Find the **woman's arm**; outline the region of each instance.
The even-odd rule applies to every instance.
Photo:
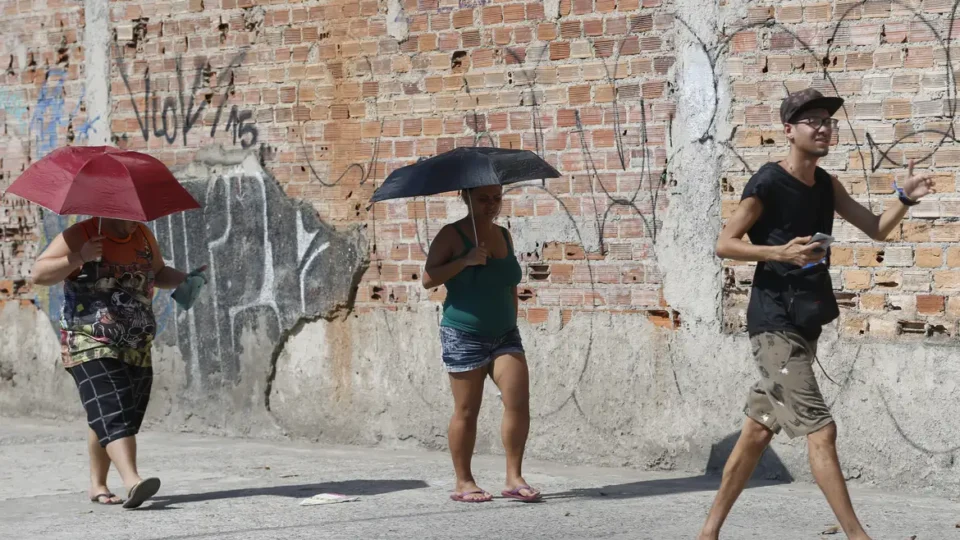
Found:
[[[96,236],[87,240],[80,225],[73,225],[58,235],[54,239],[34,263],[31,273],[31,281],[37,285],[48,286],[55,285],[63,281],[86,262],[95,260],[102,255],[102,244],[103,236]]]
[[[429,289],[439,287],[461,272],[467,267],[486,264],[487,250],[482,246],[473,248],[466,256],[452,261],[453,256],[454,240],[456,236],[451,226],[445,226],[437,235],[430,247],[424,269],[422,280],[423,287]]]
[[[152,262],[154,273],[154,287],[162,289],[176,289],[187,278],[188,274],[177,269],[166,265],[163,259],[158,243],[150,230],[146,226],[140,225],[141,231],[147,240],[149,246],[152,253]],[[201,271],[206,268],[205,266],[199,270]]]
[[[171,267],[164,265],[159,271],[155,271],[155,287],[163,289],[175,289],[186,279],[187,274],[181,271]]]

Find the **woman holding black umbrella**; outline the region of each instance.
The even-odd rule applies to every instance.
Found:
[[[528,368],[521,338],[517,326],[518,297],[517,286],[523,277],[510,232],[494,223],[501,210],[503,185],[527,180],[560,177],[559,172],[531,151],[493,148],[459,148],[394,171],[375,192],[371,202],[459,191],[468,209],[467,217],[441,228],[430,247],[422,279],[425,288],[447,287],[440,332],[443,363],[450,379],[455,405],[447,434],[457,479],[452,499],[459,502],[486,502],[492,500],[492,494],[478,487],[470,469],[485,378],[489,376],[499,388],[504,408],[501,431],[507,461],[504,497],[529,502],[541,500],[541,493],[527,484],[522,475],[522,460],[530,425]]]
[[[423,287],[434,288],[444,284],[447,290],[440,331],[443,364],[449,374],[455,405],[448,432],[449,443],[457,479],[456,491],[450,497],[457,502],[484,502],[492,499],[491,495],[477,486],[470,470],[485,379],[489,375],[500,390],[504,407],[501,431],[507,462],[506,488],[502,496],[528,501],[539,500],[540,493],[528,485],[522,477],[521,464],[530,423],[528,370],[521,337],[517,328],[518,288],[523,273],[514,252],[510,232],[494,223],[501,209],[502,189],[499,185],[478,188],[462,192],[463,200],[471,210],[468,216],[441,229],[430,247],[423,276]]]

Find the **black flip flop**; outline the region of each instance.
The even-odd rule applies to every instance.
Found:
[[[158,478],[146,478],[129,490],[127,499],[123,504],[123,508],[128,509],[132,509],[140,507],[145,501],[156,494],[160,487],[161,483]]]

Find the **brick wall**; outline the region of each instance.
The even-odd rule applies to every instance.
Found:
[[[654,247],[673,181],[716,181],[728,217],[751,170],[787,151],[775,111],[785,91],[811,85],[849,99],[835,149],[823,163],[858,198],[878,211],[892,202],[890,183],[905,172],[895,164],[936,151],[920,168],[935,167],[940,195],[914,209],[889,244],[875,245],[845,223],[836,223],[835,281],[844,311],[840,324],[844,335],[956,335],[960,308],[960,250],[950,244],[960,238],[960,199],[956,199],[957,143],[929,130],[946,131],[952,123],[954,88],[944,52],[952,4],[947,1],[790,3],[758,5],[723,29],[719,45],[704,52],[719,58],[721,87],[730,87],[733,133],[710,133],[729,144],[723,179],[675,179],[665,172],[681,144],[673,140],[675,39],[685,26],[672,15],[671,3],[658,0],[566,0],[556,3],[449,0],[287,2],[240,0],[187,0],[175,2],[112,1],[114,30],[111,127],[117,145],[153,153],[174,167],[191,162],[198,148],[212,143],[255,149],[289,195],[311,201],[323,218],[339,227],[364,226],[372,262],[357,295],[358,310],[390,309],[442,299],[442,291],[424,291],[418,283],[428,241],[441,225],[465,213],[454,195],[378,205],[368,211],[367,200],[389,172],[416,159],[464,145],[492,145],[535,150],[556,166],[565,177],[509,192],[502,220],[520,237],[539,220],[568,223],[574,233],[539,239],[521,255],[527,272],[522,287],[521,315],[537,325],[558,311],[565,321],[581,310],[639,311],[661,326],[673,326],[683,318],[663,301]],[[68,50],[64,105],[56,124],[56,144],[80,142],[82,83],[77,80],[83,54],[75,37],[82,29],[82,10],[73,2],[33,12],[34,1],[7,2],[3,36],[1,59],[14,55],[0,95],[32,108],[40,101],[44,78]],[[21,281],[41,239],[34,208],[3,201],[2,280]],[[8,183],[37,152],[30,109],[25,113],[4,112],[2,180]],[[740,331],[752,266],[727,264],[723,282],[726,329]],[[23,64],[12,48],[18,41],[36,65]],[[0,295],[12,295],[12,282]]]
[[[724,218],[732,214],[750,172],[766,161],[780,159],[787,151],[777,108],[787,88],[795,90],[812,85],[826,94],[839,94],[847,100],[845,109],[837,113],[841,126],[832,153],[821,162],[860,202],[879,212],[897,203],[891,184],[906,177],[905,161],[918,159],[917,170],[934,172],[938,194],[914,208],[885,244],[873,242],[858,230],[838,218],[834,228],[833,277],[843,314],[838,324],[841,335],[889,338],[896,336],[956,337],[960,308],[960,248],[954,246],[960,238],[960,197],[957,193],[957,170],[960,160],[953,132],[956,90],[954,74],[947,64],[947,45],[960,27],[950,18],[953,2],[929,0],[908,2],[782,2],[750,7],[747,24],[755,25],[733,35],[726,65],[732,78],[733,124],[737,126],[726,175],[721,182]],[[753,269],[752,265],[729,264],[725,267],[726,327],[743,329],[746,300]],[[955,44],[950,52],[956,60]]]
[[[443,223],[463,216],[465,209],[453,195],[379,205],[368,211],[367,200],[389,172],[422,157],[468,144],[534,149],[564,172],[565,177],[509,193],[503,209],[504,223],[513,226],[537,217],[563,215],[592,242],[543,242],[521,256],[529,268],[523,286],[522,315],[535,323],[545,322],[549,309],[562,309],[565,319],[580,309],[643,310],[659,324],[674,324],[661,298],[659,270],[652,257],[652,239],[668,199],[660,187],[665,166],[668,127],[673,111],[670,89],[672,17],[659,1],[560,2],[558,14],[547,16],[542,2],[404,2],[399,16],[387,19],[387,2],[206,2],[111,2],[112,22],[116,31],[112,85],[111,131],[118,146],[152,152],[172,166],[187,164],[200,146],[215,143],[259,149],[267,166],[289,195],[311,201],[324,219],[342,228],[362,223],[369,239],[371,264],[357,297],[358,310],[390,308],[442,298],[442,291],[423,291],[418,281],[428,242]],[[401,41],[388,34],[388,24],[404,26],[408,37]]]
[[[32,160],[61,145],[82,142],[87,132],[86,116],[82,101],[84,55],[82,45],[83,12],[81,2],[49,0],[44,2],[35,1],[12,1],[3,3],[0,21],[0,61],[3,71],[0,76],[0,189],[5,189]],[[28,303],[35,295],[26,280],[43,234],[37,209],[21,200],[7,197],[0,204],[0,303],[13,298]]]

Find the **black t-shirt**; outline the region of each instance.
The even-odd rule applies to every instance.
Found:
[[[783,245],[798,237],[811,236],[819,232],[832,235],[834,212],[834,199],[832,178],[825,170],[816,167],[814,187],[808,186],[793,176],[777,163],[764,164],[751,178],[744,189],[741,201],[750,197],[757,197],[763,205],[763,213],[747,233],[753,245]],[[760,262],[756,268],[747,314],[747,328],[750,335],[772,331],[790,331],[799,333],[809,340],[816,340],[821,333],[820,328],[803,330],[795,326],[790,320],[782,296],[785,286],[783,273],[799,267],[788,263]],[[825,261],[829,267],[829,249]]]

